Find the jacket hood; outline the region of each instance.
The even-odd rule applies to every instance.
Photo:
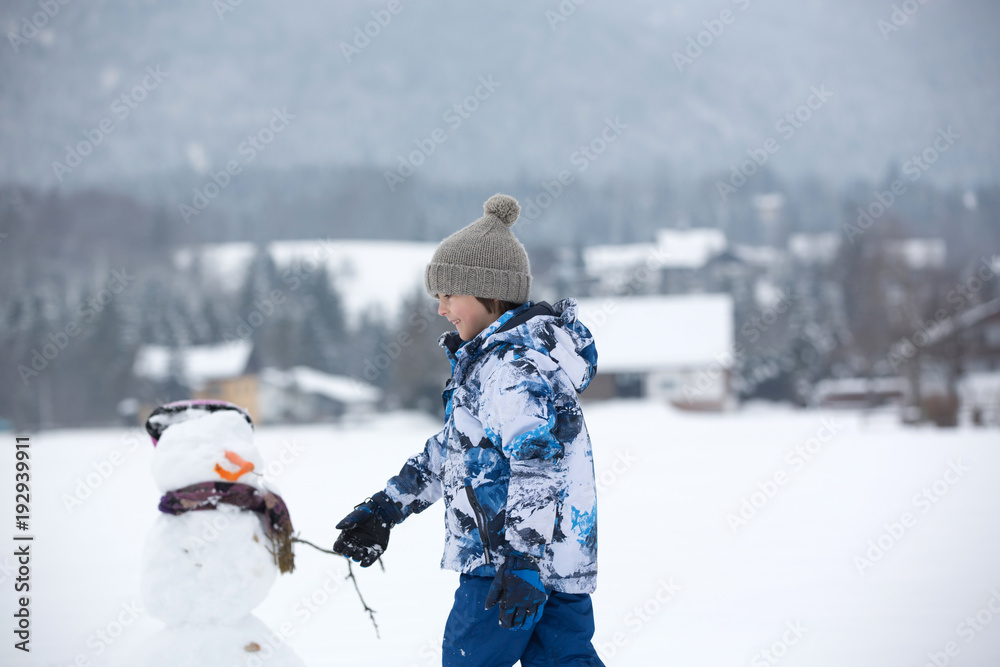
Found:
[[[499,352],[498,348],[521,347],[532,349],[552,359],[567,375],[577,392],[582,392],[589,384],[597,370],[597,353],[593,337],[588,328],[577,319],[577,302],[573,299],[564,299],[552,305],[545,302],[528,302],[504,314],[473,339],[463,343],[457,331],[447,332],[441,336],[438,342],[446,351],[451,362],[453,379],[459,383],[472,361],[486,354]]]

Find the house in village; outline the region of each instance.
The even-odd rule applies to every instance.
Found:
[[[686,229],[660,229],[654,243],[592,246],[584,249],[583,258],[586,272],[596,280],[594,291],[603,294],[635,294],[680,293],[706,290],[703,269],[710,259],[726,249],[726,238],[721,230],[709,228],[690,228]]]
[[[964,417],[964,421],[977,425],[1000,426],[1000,370],[993,371],[972,371],[967,373],[958,381],[957,392]]]
[[[598,353],[598,372],[583,397],[586,401],[621,397],[642,397],[666,401],[680,408],[696,410],[721,410],[730,407],[735,399],[729,376],[732,369],[734,334],[732,298],[727,294],[702,294],[698,295],[666,296],[605,297],[580,300],[579,318],[594,334]]]
[[[269,368],[261,368],[250,340],[237,340],[225,343],[177,348],[155,345],[143,345],[138,351],[133,368],[134,375],[147,383],[139,416],[141,424],[158,403],[188,398],[224,400],[241,406],[248,410],[255,424],[295,421],[302,422],[335,420],[347,416],[355,416],[373,413],[381,400],[381,391],[370,385],[350,378],[332,375],[302,366],[285,371]]]
[[[886,256],[915,271],[941,270],[945,267],[947,248],[945,241],[939,238],[907,238],[909,239],[891,240],[886,241],[883,250]]]
[[[258,405],[261,417],[266,422],[308,422],[366,418],[375,412],[382,396],[379,389],[367,383],[350,377],[325,373],[306,366],[296,366],[285,370],[270,368],[263,369],[259,375]]]
[[[838,409],[868,409],[886,406],[904,407],[909,399],[909,388],[905,378],[896,376],[867,378],[859,377],[828,378],[819,381],[813,389],[809,403],[815,407]]]
[[[839,252],[841,243],[841,236],[833,232],[803,232],[790,235],[787,245],[788,252],[794,262],[800,265],[809,266],[825,266],[834,262]]]
[[[927,331],[924,346],[918,348],[914,343],[907,351],[914,350],[913,372],[909,373],[914,395],[923,402],[938,393],[954,398],[957,407],[972,423],[1000,425],[1000,297],[971,307],[938,323]],[[1000,262],[993,261],[994,275],[1000,275]],[[938,386],[933,383],[934,379],[939,379]]]
[[[890,405],[902,407],[904,420],[920,421],[928,419],[942,426],[953,426],[961,422],[983,425],[1000,425],[1000,296],[934,321],[928,320],[923,327],[893,344],[889,357],[890,363],[901,375],[889,377],[827,379],[816,384],[812,404],[823,407],[868,408]],[[1000,262],[983,263],[991,275],[1000,275]],[[921,260],[920,265],[935,264]]]
[[[144,345],[139,348],[133,366],[133,374],[145,383],[145,391],[142,397],[143,404],[140,415],[142,421],[159,403],[192,398],[225,400],[246,408],[256,423],[258,418],[257,403],[257,379],[250,362],[253,346],[250,340],[238,340],[228,343],[174,348],[160,345]]]
[[[583,264],[588,279],[586,288],[593,295],[689,294],[728,293],[739,302],[748,302],[755,298],[760,283],[779,284],[786,282],[791,264],[787,251],[778,247],[731,244],[721,230],[712,228],[659,229],[654,243],[592,246],[583,250]]]

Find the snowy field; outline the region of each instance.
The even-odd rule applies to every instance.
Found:
[[[600,483],[600,576],[595,601],[598,649],[608,665],[875,667],[939,665],[1000,666],[1000,432],[995,430],[904,428],[891,416],[754,407],[730,415],[691,415],[641,401],[585,405]],[[5,666],[133,665],[128,656],[163,626],[143,612],[138,596],[142,542],[157,513],[158,496],[149,469],[152,446],[139,429],[57,431],[32,434],[31,654],[13,650],[13,546],[0,555],[4,641],[0,661]],[[440,640],[458,575],[438,569],[442,540],[440,504],[393,530],[384,569],[356,570],[366,600],[378,612],[379,640],[345,576],[345,561],[298,544],[296,572],[281,577],[256,615],[274,629],[284,628],[290,645],[308,665],[420,666],[440,664]],[[379,488],[439,425],[425,416],[397,412],[363,425],[260,428],[256,439],[301,536],[328,548],[335,536],[334,524],[356,503]],[[13,522],[13,433],[5,434],[0,493]]]

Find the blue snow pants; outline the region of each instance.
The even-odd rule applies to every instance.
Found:
[[[604,667],[591,642],[595,629],[590,595],[552,592],[544,606],[541,618],[529,629],[504,629],[499,624],[499,604],[487,611],[483,607],[493,578],[461,574],[454,604],[446,624],[443,645],[443,667],[511,667],[520,659],[522,667],[552,667],[568,665],[588,667]]]

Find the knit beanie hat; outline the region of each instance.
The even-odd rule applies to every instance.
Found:
[[[467,295],[522,304],[528,300],[531,280],[529,260],[525,248],[515,237],[510,229],[519,216],[520,208],[515,198],[502,194],[495,194],[485,202],[483,216],[447,238],[439,245],[425,271],[425,288],[430,295],[445,294]]]

